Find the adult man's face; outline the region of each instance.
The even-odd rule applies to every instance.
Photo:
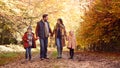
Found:
[[[47,21],[48,20],[48,16],[47,15],[44,19],[44,21]]]

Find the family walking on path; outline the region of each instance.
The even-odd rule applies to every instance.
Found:
[[[74,33],[74,31],[73,30],[69,31],[69,35],[67,37],[67,31],[66,33],[65,25],[64,25],[62,20],[61,18],[57,19],[57,22],[52,32],[52,30],[51,30],[48,20],[48,14],[44,14],[42,17],[42,18],[38,23],[37,21],[36,32],[35,30],[36,35],[36,37],[32,31],[32,27],[30,25],[27,29],[27,33],[26,31],[23,37],[24,47],[26,51],[25,56],[26,60],[31,60],[31,48],[36,48],[36,43],[34,42],[38,39],[39,39],[40,45],[40,58],[41,60],[48,59],[49,59],[47,56],[47,52],[48,42],[49,34],[52,38],[55,34],[55,43],[57,47],[57,52],[58,54],[57,59],[61,59],[62,57],[63,46],[65,46],[65,40],[69,41],[68,42],[68,46],[67,47],[70,51],[69,50],[70,56],[69,60],[70,59],[73,59],[74,54],[74,50],[76,46],[76,39]]]

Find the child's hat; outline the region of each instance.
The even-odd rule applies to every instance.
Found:
[[[32,27],[30,26],[26,29],[28,29],[32,30]]]

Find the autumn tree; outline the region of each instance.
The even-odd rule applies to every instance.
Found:
[[[44,13],[50,14],[49,15],[49,21],[52,28],[52,30],[55,24],[56,24],[56,20],[59,18],[62,18],[67,30],[68,31],[72,29],[76,30],[77,29],[79,25],[78,26],[80,19],[81,21],[80,16],[80,12],[81,14],[79,7],[79,0],[49,0],[0,0],[0,11],[1,9],[0,14],[0,39],[1,37],[0,42],[1,40],[0,44],[6,43],[9,42],[11,43],[10,38],[15,39],[15,41],[19,41],[18,42],[22,40],[21,37],[22,39],[23,34],[26,30],[26,29],[30,24],[33,28],[33,33],[34,31],[36,26],[36,22],[40,21],[41,18]],[[4,41],[5,37],[7,40],[8,41]],[[75,8],[72,8],[73,7]]]
[[[120,39],[120,1],[116,0],[95,0],[92,5],[92,8],[89,9],[89,11],[87,11],[83,17],[82,17],[84,21],[80,23],[80,28],[76,31],[78,31],[77,35],[78,45],[79,43],[81,47],[88,50],[99,51],[119,51],[120,49],[120,41],[119,43]]]

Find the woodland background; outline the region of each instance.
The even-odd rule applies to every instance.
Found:
[[[52,28],[53,29],[55,25],[57,18],[62,18],[64,23],[66,27],[67,32],[70,30],[74,30],[76,35],[77,43],[77,48],[81,50],[92,51],[113,51],[111,52],[118,51],[119,53],[120,49],[120,1],[118,0],[0,0],[0,45],[19,44],[21,44],[22,38],[23,35],[29,25],[32,25],[33,29],[33,33],[34,32],[36,25],[36,24],[41,18],[44,13],[50,14],[49,15],[49,21]]]

